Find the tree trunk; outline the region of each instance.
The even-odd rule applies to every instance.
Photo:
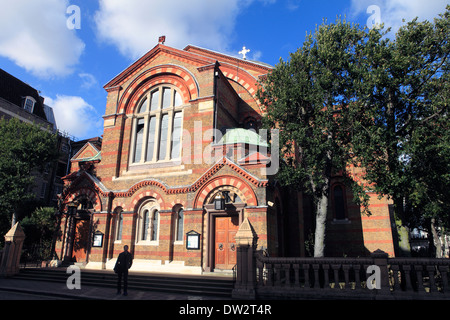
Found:
[[[431,228],[430,228],[432,233],[434,245],[435,245],[436,251],[435,256],[436,254],[436,258],[442,258],[442,247],[440,239],[438,233],[437,234],[436,223],[435,218],[431,218]]]
[[[328,196],[323,193],[317,204],[316,211],[316,226],[315,230],[314,253],[314,257],[324,257],[325,241],[326,225],[326,221],[328,205]]]

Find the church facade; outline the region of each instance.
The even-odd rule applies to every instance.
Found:
[[[272,67],[262,63],[234,57],[194,46],[188,46],[182,50],[169,47],[162,42],[110,81],[104,87],[108,94],[104,118],[104,132],[101,144],[86,143],[72,159],[71,173],[64,178],[66,186],[61,196],[60,237],[55,247],[60,260],[83,262],[87,267],[111,269],[124,245],[128,245],[134,257],[133,270],[199,273],[233,269],[236,263],[236,245],[234,237],[243,220],[248,220],[257,238],[257,248],[266,250],[271,256],[300,256],[308,254],[309,235],[313,228],[310,204],[301,192],[283,188],[277,182],[274,175],[280,162],[277,155],[271,154],[266,141],[267,135],[260,129],[263,110],[256,97],[258,80],[270,72]],[[379,249],[394,255],[388,200],[373,196],[372,207],[373,216],[362,217],[360,208],[352,203],[351,193],[337,178],[332,187],[332,204],[330,208],[327,246],[329,255],[363,255]]]

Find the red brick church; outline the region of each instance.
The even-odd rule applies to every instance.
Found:
[[[161,42],[104,86],[108,94],[104,118],[104,131],[101,143],[87,142],[72,159],[72,172],[64,178],[66,187],[62,195],[61,237],[56,246],[59,259],[83,263],[86,267],[112,269],[118,255],[127,244],[134,257],[133,269],[137,270],[198,273],[232,269],[236,263],[236,246],[234,236],[244,219],[248,219],[257,238],[257,249],[264,249],[272,256],[303,256],[308,254],[308,242],[314,229],[310,203],[302,193],[280,187],[272,170],[279,165],[277,157],[271,156],[264,134],[256,134],[261,126],[262,108],[256,97],[258,80],[270,72],[272,67],[263,63],[238,58],[194,46],[188,46],[182,50],[169,47]],[[328,256],[363,256],[380,248],[394,256],[394,249],[388,201],[373,195],[371,216],[363,215],[359,207],[352,202],[352,193],[336,178],[332,186],[332,202],[329,209],[326,250]]]

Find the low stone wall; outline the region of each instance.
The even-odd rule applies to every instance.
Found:
[[[253,253],[253,260],[250,264],[254,266],[252,276],[245,277],[239,274],[246,269],[238,266],[238,278],[235,293],[241,293],[238,297],[243,298],[241,288],[245,288],[249,298],[266,299],[359,299],[368,300],[379,299],[383,300],[398,299],[402,300],[429,299],[450,299],[450,289],[448,275],[450,263],[450,259],[404,258],[388,258],[387,254],[381,251],[376,251],[368,258],[283,258],[267,257],[261,252]],[[241,261],[250,261],[241,257]],[[238,280],[245,279],[246,283]],[[237,251],[247,253],[246,251]]]

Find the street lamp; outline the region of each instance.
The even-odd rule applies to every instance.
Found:
[[[225,206],[225,200],[221,193],[218,193],[215,198],[214,201],[214,206],[215,210],[224,210]]]
[[[77,212],[77,205],[74,203],[72,203],[67,205],[67,214],[70,216],[75,216]]]

